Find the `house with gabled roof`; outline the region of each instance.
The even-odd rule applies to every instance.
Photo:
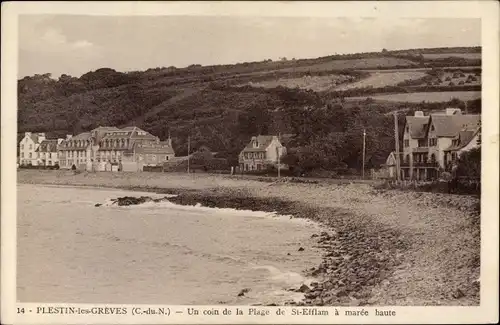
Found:
[[[444,150],[444,162],[446,170],[451,170],[454,162],[456,162],[462,153],[481,146],[481,126],[466,126],[453,138],[450,146]]]
[[[414,116],[406,116],[403,140],[403,154],[401,166],[402,179],[414,179],[421,180],[439,177],[439,171],[447,169],[447,157],[444,152],[452,146],[453,140],[460,136],[460,131],[480,127],[480,115],[462,114],[461,110],[457,108],[447,108],[444,112],[432,114],[426,116],[420,111],[415,112]]]
[[[241,171],[256,171],[263,170],[272,166],[276,168],[287,168],[280,160],[286,153],[286,149],[280,141],[279,136],[269,135],[259,135],[257,136],[253,136],[250,141],[240,153],[239,156],[239,166]]]
[[[403,137],[403,154],[401,164],[402,179],[413,178],[413,166],[418,165],[422,168],[429,168],[433,169],[435,165],[426,166],[428,151],[426,136],[426,127],[429,121],[430,116],[424,116],[423,111],[416,111],[414,116],[406,116]]]
[[[59,165],[58,152],[58,148],[59,144],[64,140],[62,139],[44,139],[40,144],[36,150],[38,154],[39,165],[46,166],[54,166]]]
[[[480,124],[480,115],[467,114],[467,115],[461,113],[461,111],[456,109],[452,111],[448,109],[444,114],[431,114],[429,122],[426,128],[426,138],[428,139],[429,153],[429,158],[437,162],[440,169],[446,169],[447,162],[445,159],[445,150],[451,146],[454,140],[464,128],[479,128]]]
[[[31,165],[35,166],[39,165],[38,154],[37,150],[43,140],[45,140],[45,133],[39,133],[25,132],[24,136],[19,143],[19,165]]]
[[[171,141],[161,142],[159,138],[146,131],[133,126],[120,129],[115,127],[99,127],[94,129],[89,132],[84,132],[74,136],[69,136],[59,145],[60,168],[70,168],[85,169],[89,171],[111,171],[113,166],[118,170],[124,170],[124,165],[127,171],[141,171],[143,165],[151,165],[156,161],[156,165],[162,165],[165,160],[169,159],[174,155]]]

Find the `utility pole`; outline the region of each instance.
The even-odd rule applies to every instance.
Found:
[[[366,132],[364,128],[363,131],[363,144],[362,161],[362,179],[366,178],[365,177],[365,149],[366,145],[365,144]]]
[[[396,164],[396,178],[398,182],[400,179],[400,154],[399,143],[399,139],[398,122],[397,113],[395,110],[393,113],[394,118],[395,132],[395,146],[396,154],[395,152]]]
[[[278,173],[278,178],[280,178],[280,147],[278,147],[277,150],[278,166],[277,165]],[[281,147],[280,136],[280,132],[278,136],[278,141],[280,144]]]
[[[188,175],[190,172],[190,137],[188,134],[188,155],[187,170]]]

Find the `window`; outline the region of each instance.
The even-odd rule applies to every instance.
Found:
[[[409,147],[409,139],[405,139],[407,140],[404,140],[404,147]]]
[[[169,160],[169,156],[167,154],[165,157],[166,162],[167,161]]]
[[[437,144],[437,139],[435,138],[430,138],[429,141],[429,146],[432,147],[436,146]]]
[[[29,158],[32,158],[32,153],[30,151],[29,155]]]
[[[21,153],[21,158],[24,158],[24,153]]]
[[[30,144],[29,147],[30,150],[32,150],[32,144]]]
[[[433,126],[432,124],[430,130],[433,131],[435,130],[434,124]]]
[[[418,142],[418,147],[426,147],[426,141],[423,139],[419,139]]]
[[[21,149],[24,150],[24,144],[21,144]]]

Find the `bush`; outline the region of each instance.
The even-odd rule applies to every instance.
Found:
[[[480,179],[481,175],[481,149],[480,147],[474,148],[461,154],[457,162],[456,177],[460,178],[475,179]]]

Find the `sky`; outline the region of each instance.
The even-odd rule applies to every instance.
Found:
[[[19,78],[30,75],[48,73],[57,79],[62,73],[78,77],[87,72],[105,67],[121,71],[145,70],[149,68],[175,66],[180,68],[193,64],[207,65],[257,61],[268,59],[277,60],[282,57],[293,58],[312,58],[334,54],[379,51],[383,49],[400,49],[430,47],[479,46],[481,39],[481,23],[479,19],[432,18],[420,19],[409,18],[379,19],[375,18],[279,17],[183,16],[110,16],[70,15],[20,15],[18,28],[18,74]]]

